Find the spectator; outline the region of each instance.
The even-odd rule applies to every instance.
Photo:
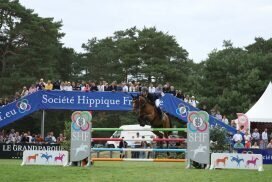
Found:
[[[190,97],[189,95],[186,95],[185,99],[184,97],[184,102],[189,103],[191,102]]]
[[[122,137],[122,141],[120,141],[119,146],[119,148],[127,148],[127,144],[128,145],[126,141],[125,142],[124,137]],[[120,151],[120,158],[122,158],[126,157],[126,152],[123,153],[123,151]]]
[[[176,93],[176,97],[180,99],[184,100],[184,96],[181,90],[178,90]]]
[[[53,132],[50,132],[51,140],[52,138],[52,143],[54,143],[54,145],[57,141],[55,137]]]
[[[259,145],[260,150],[261,149],[265,149],[266,147],[266,146],[263,140],[260,140]]]
[[[237,129],[237,133],[233,135],[232,141],[233,140],[236,144],[239,140],[241,143],[242,139],[242,136],[239,129],[238,131]]]
[[[234,145],[234,149],[237,149],[244,148],[244,146],[239,139]]]
[[[163,92],[163,89],[161,84],[158,84],[158,85],[155,90],[156,93],[159,93]]]
[[[10,134],[9,132],[7,143],[15,143],[15,130],[13,129],[11,129]]]
[[[148,88],[148,92],[151,93],[155,93],[156,89],[153,85],[154,84],[150,83]]]
[[[134,145],[135,143],[135,148],[141,148],[141,146],[140,135],[138,131],[136,134],[135,142]],[[135,155],[134,158],[139,158],[140,154],[140,153],[141,152],[137,151],[133,154]]]
[[[39,83],[38,81],[38,84],[36,86],[37,90],[44,90],[45,86],[45,84],[43,78],[41,78]]]
[[[36,138],[37,135],[33,134],[32,133],[31,142],[32,143],[37,143]]]
[[[60,80],[56,80],[53,84],[53,90],[62,90],[60,89],[61,81]]]
[[[111,85],[109,86],[108,90],[111,91],[117,91],[117,88],[116,81],[113,81]]]
[[[145,140],[145,136],[142,136],[141,147],[142,149],[146,149],[147,147],[147,142]],[[146,152],[145,151],[141,151],[140,154],[140,158],[146,158]]]
[[[122,90],[124,92],[128,92],[129,90],[129,89],[126,83],[122,83],[122,87],[123,85]]]
[[[45,90],[53,90],[53,83],[52,85],[51,80],[48,80],[46,84],[45,85]]]
[[[246,131],[246,133],[244,135],[245,144],[245,148],[250,148],[251,146],[251,136],[249,132],[250,131]]]
[[[44,140],[46,144],[49,144],[53,143],[52,139],[51,134],[52,133],[48,132],[46,138],[45,136],[45,140]]]
[[[136,92],[136,90],[135,86],[131,81],[129,84],[129,92]]]
[[[223,122],[228,125],[229,125],[229,122],[227,118],[226,119],[226,115],[223,115],[222,122]]]
[[[222,114],[221,116],[220,111],[217,111],[216,116],[216,118],[220,121],[222,121]]]
[[[82,87],[83,90],[81,91],[87,92],[91,91],[89,90],[91,89],[89,84],[87,83],[86,82],[85,86]]]
[[[258,143],[256,142],[254,142],[254,145],[250,148],[259,149]]]
[[[65,91],[72,91],[73,89],[71,83],[72,82],[67,82],[66,80],[65,84],[65,88],[64,86]]]
[[[62,133],[60,133],[58,138],[57,139],[57,143],[59,144],[65,141],[66,137],[64,137]]]
[[[97,87],[95,82],[93,82],[92,81],[90,90],[93,91],[98,91],[98,87]]]
[[[196,100],[194,96],[192,96],[190,102],[189,102],[193,107],[197,107],[197,106],[199,102]]]
[[[23,133],[23,135],[21,141],[23,143],[29,143],[29,139],[27,133]]]
[[[121,84],[117,84],[117,88],[116,91],[118,92],[122,92],[123,90],[123,88]]]
[[[37,89],[34,84],[32,84],[29,89],[29,94],[31,94],[37,91]]]
[[[20,95],[22,97],[24,97],[28,95],[29,93],[29,92],[26,86],[24,86],[22,91]]]
[[[32,142],[32,138],[31,133],[29,130],[27,133],[28,141],[28,143],[31,143]]]
[[[268,144],[268,137],[267,128],[265,128],[265,129],[262,133],[262,138],[264,145],[264,147],[265,149]]]
[[[60,89],[61,91],[65,91],[65,87],[66,87],[65,83],[62,81],[60,84]]]
[[[19,92],[16,92],[14,97],[14,101],[15,101],[21,98],[21,96]]]
[[[107,82],[106,82],[104,86],[104,91],[110,91],[110,88]]]
[[[260,135],[257,128],[255,128],[253,133],[252,134],[252,139],[253,145],[256,141],[258,145],[260,139]]]
[[[272,139],[271,139],[266,148],[272,148]]]
[[[170,86],[170,88],[169,93],[173,95],[174,96],[176,96],[176,91],[174,87],[175,86]]]
[[[20,143],[22,139],[18,131],[17,133],[16,131],[15,136],[15,143]]]
[[[104,92],[104,86],[103,82],[100,81],[99,85],[97,85],[98,91],[103,92]]]
[[[36,139],[36,143],[40,143],[44,142],[43,138],[39,135],[41,134],[39,134],[37,135],[35,141]]]
[[[72,82],[71,84],[73,92],[74,91],[76,91],[77,90],[77,86],[75,82]]]

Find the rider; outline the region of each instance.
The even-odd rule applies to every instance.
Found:
[[[146,87],[142,87],[141,91],[141,95],[149,100],[152,105],[155,106],[156,109],[158,113],[160,118],[162,119],[162,115],[163,115],[161,110],[160,107],[160,99],[161,93],[150,93],[148,92],[148,88]]]

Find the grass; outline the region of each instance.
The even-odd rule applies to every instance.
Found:
[[[188,182],[195,181],[199,181],[203,182],[208,181],[210,182],[215,181],[226,182],[224,181],[236,182],[251,181],[264,182],[268,182],[272,181],[272,165],[266,165],[264,167],[265,171],[261,172],[250,170],[207,170],[185,169],[185,163],[163,163],[141,162],[96,162],[91,168],[71,167],[49,166],[20,166],[21,160],[0,160],[0,182],[13,181],[40,181],[38,182],[48,181],[52,182],[57,181],[75,181],[79,182],[83,181],[94,182],[123,182],[154,182],[177,182],[184,181]]]

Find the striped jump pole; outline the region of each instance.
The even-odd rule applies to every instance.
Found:
[[[169,139],[165,138],[166,139],[161,138],[147,139],[130,139],[114,138],[92,138],[92,141],[96,142],[97,141],[124,141],[122,140],[127,141],[148,141],[161,142],[165,141],[168,142],[166,141],[171,142],[183,142],[187,140],[183,138],[170,138],[172,139],[167,138]]]
[[[92,158],[93,161],[117,161],[132,162],[184,162],[187,160],[185,159],[142,159],[126,158]]]
[[[98,131],[102,131],[100,132],[105,131],[186,131],[186,128],[146,128],[134,129],[130,129],[114,128],[92,128],[92,130],[93,132]]]
[[[146,148],[147,149],[139,148],[92,148],[91,150],[96,152],[101,151],[124,151],[122,152],[131,151],[139,151],[146,152],[144,151],[151,152],[186,152],[186,149],[162,149]]]

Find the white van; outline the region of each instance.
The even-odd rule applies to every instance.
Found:
[[[109,138],[120,138],[124,137],[125,140],[136,139],[137,132],[138,134],[139,132],[139,137],[141,140],[143,135],[147,140],[153,140],[151,139],[158,137],[151,131],[140,131],[144,129],[149,129],[152,127],[148,125],[146,125],[143,127],[142,127],[139,125],[123,125],[119,128],[126,130],[126,129],[131,130],[136,130],[134,131],[115,131],[111,137]],[[107,141],[106,144],[107,147],[114,148],[118,148],[120,141]],[[127,141],[128,145],[128,147],[130,147],[132,146],[134,142],[132,141]],[[150,141],[149,141],[146,143],[150,143]],[[140,130],[137,130],[138,129]]]

